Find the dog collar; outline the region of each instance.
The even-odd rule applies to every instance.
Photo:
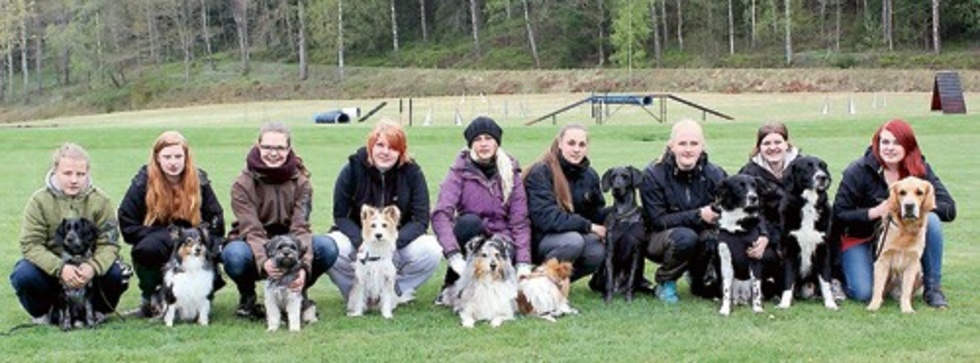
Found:
[[[362,265],[367,263],[368,262],[372,262],[379,261],[381,258],[381,256],[372,256],[374,257],[367,255],[364,258],[360,259],[359,260],[359,261]]]

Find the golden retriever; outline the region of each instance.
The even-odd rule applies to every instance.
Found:
[[[885,292],[900,287],[900,308],[903,313],[914,313],[912,306],[912,294],[921,286],[922,270],[920,261],[925,248],[925,237],[929,212],[935,208],[935,199],[934,188],[930,182],[914,177],[907,177],[890,185],[888,202],[889,212],[882,224],[882,229],[878,242],[878,256],[874,266],[874,282],[871,301],[867,307],[868,311],[875,311],[880,308]]]

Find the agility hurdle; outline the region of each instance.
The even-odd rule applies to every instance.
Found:
[[[597,124],[602,124],[624,105],[630,105],[639,106],[658,122],[665,122],[667,115],[667,101],[672,100],[692,108],[702,111],[702,120],[706,120],[708,114],[727,120],[734,120],[734,118],[718,111],[671,94],[625,95],[594,95],[580,100],[545,115],[526,122],[525,125],[532,125],[551,117],[553,125],[557,123],[557,115],[588,102],[591,103],[592,110],[591,115]],[[647,107],[659,103],[659,112],[656,114]],[[610,112],[609,105],[620,105]]]

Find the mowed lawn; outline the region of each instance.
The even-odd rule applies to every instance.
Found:
[[[415,303],[398,308],[390,322],[374,313],[357,319],[347,318],[338,292],[325,275],[310,292],[319,305],[320,321],[298,333],[266,333],[264,322],[243,321],[232,316],[238,298],[233,284],[218,293],[210,327],[185,324],[171,329],[158,322],[114,318],[96,330],[64,333],[53,327],[20,329],[0,338],[0,361],[499,361],[503,359],[524,361],[975,361],[980,358],[976,343],[980,313],[980,293],[975,286],[980,272],[980,247],[974,239],[979,235],[980,166],[974,146],[980,134],[980,120],[974,115],[946,116],[928,112],[928,94],[685,95],[736,117],[733,122],[710,118],[704,123],[711,160],[733,174],[745,163],[761,121],[776,119],[788,122],[793,143],[827,161],[834,175],[834,190],[846,165],[863,153],[875,129],[888,118],[903,117],[912,122],[928,160],[958,203],[958,220],[945,226],[944,287],[952,308],[934,311],[916,298],[917,315],[903,316],[893,300],[876,313],[865,312],[863,304],[846,301],[838,312],[826,310],[819,301],[801,301],[785,312],[767,301],[764,315],[739,306],[728,319],[717,315],[718,303],[692,297],[682,282],[680,304],[669,307],[646,295],[629,304],[618,299],[608,306],[581,281],[572,288],[572,304],[583,313],[551,323],[523,317],[494,330],[483,323],[470,331],[460,327],[456,315],[431,303],[441,283],[444,267],[422,288]],[[197,165],[207,170],[231,223],[228,192],[263,119],[283,120],[293,127],[295,148],[313,174],[314,196],[313,229],[320,234],[330,229],[333,182],[350,152],[364,143],[366,132],[381,115],[398,118],[397,98],[366,123],[337,126],[313,125],[312,113],[353,103],[365,109],[383,100],[348,102],[296,101],[135,112],[33,122],[0,128],[0,270],[6,278],[21,255],[18,243],[23,208],[32,192],[42,186],[52,150],[63,141],[76,141],[90,150],[94,182],[118,203],[136,170],[147,161],[153,140],[163,130],[178,129],[190,140]],[[408,128],[410,151],[425,171],[433,204],[446,169],[463,145],[462,128],[452,125],[457,110],[465,122],[481,112],[497,117],[504,126],[503,146],[527,166],[547,148],[559,126],[576,120],[590,126],[590,160],[597,171],[625,163],[643,167],[662,153],[670,130],[637,107],[613,107],[607,124],[595,126],[585,106],[533,127],[522,122],[583,97],[579,95],[537,95],[483,98],[478,96],[415,100],[413,126]],[[0,330],[5,331],[29,320],[6,279],[0,286]],[[137,306],[139,294],[134,280],[119,307],[126,311]],[[701,116],[671,104],[668,120]],[[429,113],[432,126],[421,126]],[[128,245],[121,256],[130,261]]]

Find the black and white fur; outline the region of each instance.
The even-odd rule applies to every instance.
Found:
[[[761,261],[747,257],[746,252],[766,231],[765,221],[759,212],[759,197],[757,191],[757,180],[753,177],[741,174],[725,178],[718,187],[716,193],[716,202],[711,206],[721,214],[718,223],[719,230],[718,241],[718,250],[722,280],[722,304],[719,310],[720,314],[726,316],[730,314],[734,296],[743,294],[734,294],[733,286],[736,278],[744,282],[747,272],[752,310],[757,313],[763,313],[761,285],[760,279],[762,270]],[[741,258],[733,259],[733,253],[739,254]]]
[[[400,217],[400,210],[394,205],[386,207],[380,210],[365,204],[362,208],[361,214],[363,242],[359,248],[354,263],[354,278],[347,302],[347,315],[352,317],[361,316],[367,308],[377,307],[384,318],[391,319],[397,303],[397,294],[395,288],[397,273],[393,258],[396,251],[397,228]]]
[[[603,268],[598,272],[604,279],[603,297],[606,303],[610,303],[615,293],[622,293],[627,301],[632,301],[634,290],[641,281],[644,267],[644,259],[640,249],[646,237],[641,218],[640,208],[636,200],[636,190],[642,182],[642,172],[632,166],[610,168],[602,175],[601,184],[603,192],[612,191],[613,206],[609,208],[605,222],[607,247]]]
[[[783,180],[785,193],[780,205],[781,222],[783,229],[780,245],[783,257],[784,289],[778,307],[784,309],[791,307],[795,287],[807,284],[818,284],[826,307],[833,310],[838,308],[830,289],[831,270],[830,249],[828,242],[831,220],[831,208],[827,193],[831,180],[826,163],[817,157],[803,156],[793,160],[784,173]]]
[[[499,327],[504,321],[514,319],[517,308],[516,303],[518,284],[509,249],[510,243],[504,235],[495,235],[489,238],[478,236],[467,242],[466,251],[469,251],[465,270],[450,292],[449,301],[460,317],[462,327],[472,328],[477,321],[486,320],[493,327]]]
[[[171,259],[164,268],[164,278],[162,287],[164,319],[166,326],[172,327],[175,320],[188,321],[196,320],[200,325],[205,326],[209,325],[209,316],[214,295],[215,264],[213,256],[209,250],[210,243],[206,223],[196,228],[185,228],[174,225],[170,226],[171,238],[175,245]]]
[[[306,268],[302,259],[306,249],[296,237],[288,234],[284,234],[270,238],[265,245],[266,254],[276,268],[284,273],[278,278],[267,277],[264,283],[264,300],[266,312],[267,330],[271,332],[278,330],[282,321],[282,313],[286,314],[290,332],[300,332],[302,322],[311,323],[317,321],[315,305],[306,302],[305,289],[296,292],[288,287],[297,278],[300,271]]]
[[[55,243],[62,251],[61,258],[65,265],[79,266],[83,263],[88,262],[93,258],[95,248],[100,232],[97,226],[92,221],[85,218],[64,218],[56,230]],[[84,286],[73,288],[66,285],[62,282],[62,291],[59,295],[56,308],[60,311],[60,317],[59,326],[65,331],[82,326],[89,328],[94,327],[96,323],[95,313],[91,300],[94,291],[91,281]]]

